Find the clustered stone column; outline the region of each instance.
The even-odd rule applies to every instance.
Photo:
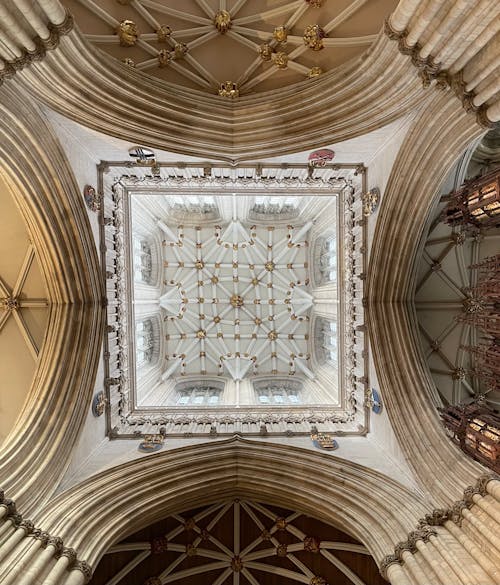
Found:
[[[92,575],[91,567],[84,561],[78,560],[76,550],[66,547],[60,537],[54,537],[34,526],[33,522],[25,519],[18,513],[14,502],[4,497],[4,492],[0,489],[0,584],[5,585],[83,585],[89,581]]]
[[[420,520],[419,525],[416,530],[410,533],[407,540],[396,545],[394,553],[385,557],[381,565],[381,573],[394,585],[500,585],[500,478],[494,474],[488,474],[480,477],[475,486],[467,488],[464,493],[464,498],[447,509],[437,509]]]

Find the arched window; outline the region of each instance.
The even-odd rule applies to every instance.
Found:
[[[257,396],[257,400],[260,404],[267,405],[288,405],[299,404],[303,403],[301,395],[302,385],[300,382],[294,382],[286,380],[278,380],[274,381],[260,381],[254,383],[254,388]]]
[[[318,318],[315,323],[315,350],[316,358],[319,363],[328,363],[331,365],[336,367],[338,363],[338,340],[337,322],[335,321],[322,318]]]
[[[154,355],[154,339],[153,324],[151,319],[147,319],[136,323],[136,365],[139,366],[147,364],[152,362]]]
[[[133,241],[133,256],[134,278],[135,282],[148,284],[152,284],[153,263],[151,246],[149,242],[134,236]]]
[[[332,235],[322,240],[318,261],[318,265],[320,277],[318,285],[325,284],[337,281],[337,244],[335,235]]]
[[[219,404],[221,400],[222,390],[221,388],[207,384],[192,385],[186,386],[177,389],[176,403],[179,405],[202,406],[214,406]]]
[[[214,196],[208,195],[172,195],[167,198],[167,202],[169,206],[169,215],[179,220],[187,219],[191,218],[195,220],[211,220],[218,217],[218,208]]]
[[[257,219],[262,218],[268,215],[278,216],[278,218],[292,218],[298,216],[299,197],[291,196],[256,196],[250,211],[250,219]]]

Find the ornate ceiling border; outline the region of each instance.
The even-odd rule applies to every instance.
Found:
[[[363,165],[328,165],[311,173],[309,165],[283,165],[278,171],[289,170],[300,171],[297,177],[275,179],[261,176],[263,165],[244,166],[246,179],[239,181],[236,168],[229,169],[229,177],[216,178],[206,163],[181,164],[177,166],[173,163],[155,163],[143,165],[104,162],[99,165],[99,188],[102,195],[101,216],[101,246],[102,268],[108,294],[107,310],[108,322],[104,349],[106,394],[110,405],[107,418],[108,435],[112,438],[137,438],[146,433],[158,433],[161,426],[168,436],[212,436],[240,433],[251,435],[310,435],[312,426],[321,425],[323,431],[332,431],[339,435],[368,433],[369,420],[367,372],[367,352],[364,342],[364,334],[358,326],[363,324],[363,285],[366,245],[366,232],[360,194],[367,184]],[[130,343],[130,276],[127,271],[128,205],[129,194],[137,190],[176,189],[184,192],[197,188],[234,189],[236,185],[243,192],[261,191],[272,192],[286,189],[288,194],[312,194],[334,190],[340,194],[342,239],[348,243],[343,246],[343,304],[345,308],[341,322],[344,352],[341,358],[341,384],[344,389],[340,407],[328,408],[324,406],[275,407],[241,406],[236,409],[229,406],[216,409],[140,409],[134,408],[133,385],[135,356]],[[162,167],[175,168],[176,177],[171,177]],[[353,187],[345,188],[354,179],[357,185],[355,198]]]

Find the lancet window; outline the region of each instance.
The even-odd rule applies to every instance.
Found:
[[[219,404],[221,399],[222,389],[214,386],[201,384],[199,385],[187,386],[177,391],[177,404],[180,405],[205,406],[213,406]]]
[[[331,235],[322,241],[319,256],[320,285],[330,283],[336,281],[337,271],[337,244],[335,235]]]
[[[146,240],[134,237],[133,242],[133,255],[134,277],[135,282],[148,284],[152,284],[153,263],[152,256],[152,251],[150,243]]]
[[[181,216],[185,214],[203,216],[210,216],[217,213],[217,208],[215,200],[213,196],[183,195],[172,195],[169,199],[172,212],[177,215]]]
[[[298,213],[299,198],[291,196],[256,196],[253,206],[251,209],[251,214],[256,215],[280,215],[290,217],[296,216]]]
[[[315,352],[316,358],[319,363],[328,363],[331,365],[336,367],[338,362],[338,345],[337,341],[338,335],[337,326],[337,322],[335,321],[322,318],[318,318],[315,323]]]
[[[274,382],[264,383],[260,382],[255,387],[258,402],[261,404],[277,405],[282,404],[298,404],[302,403],[301,392],[301,384],[294,384],[284,381],[272,381]]]
[[[155,350],[153,324],[150,318],[136,323],[136,356],[137,366],[144,365],[152,362],[154,355],[154,348]]]

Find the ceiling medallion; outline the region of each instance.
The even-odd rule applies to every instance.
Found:
[[[239,90],[237,84],[234,82],[228,81],[224,81],[226,82],[221,83],[218,91],[218,95],[224,97],[231,98],[235,98],[239,97]]]
[[[19,308],[19,302],[17,298],[10,297],[6,297],[8,298],[2,299],[2,304],[3,308],[7,311],[11,311],[16,310]]]
[[[126,58],[121,61],[126,65],[130,67],[135,67],[135,61],[130,58]]]
[[[157,36],[157,41],[160,43],[164,43],[168,42],[172,32],[171,28],[167,25],[162,25],[156,30]]]
[[[315,66],[311,68],[308,73],[308,78],[314,78],[320,76],[323,72],[324,71],[320,68],[322,67]]]
[[[325,0],[305,0],[307,4],[309,4],[310,7],[319,8],[323,5],[324,1]]]
[[[260,46],[259,50],[259,54],[262,60],[265,61],[270,61],[274,52],[274,50],[272,46],[267,43],[265,43]]]
[[[225,34],[231,27],[232,23],[231,16],[229,12],[225,10],[219,10],[215,15],[214,20],[214,24],[216,28],[221,34]]]
[[[131,20],[124,20],[119,23],[116,32],[118,35],[121,46],[130,47],[135,45],[139,37],[136,24]]]
[[[279,26],[274,29],[273,33],[273,37],[275,41],[281,44],[286,44],[287,40],[288,31],[286,27],[284,26]]]
[[[170,51],[166,49],[163,49],[159,51],[158,56],[158,61],[159,67],[165,67],[169,65],[171,61],[172,57]]]
[[[284,52],[273,53],[272,59],[274,63],[279,69],[283,69],[287,68],[288,60],[288,55]]]
[[[271,272],[273,271],[275,266],[274,263],[275,262],[270,261],[265,263],[265,270],[269,272]]]
[[[180,59],[184,57],[187,54],[188,50],[188,46],[184,43],[176,43],[174,47],[174,54],[176,59]]]
[[[204,339],[206,336],[206,331],[201,329],[197,331],[196,336],[199,339]]]
[[[234,294],[233,294],[230,299],[230,303],[234,308],[238,308],[243,306],[244,302],[242,297],[240,295]]]
[[[315,51],[321,50],[324,48],[323,39],[327,36],[323,28],[320,25],[316,24],[307,26],[304,31],[303,38],[305,46]]]

